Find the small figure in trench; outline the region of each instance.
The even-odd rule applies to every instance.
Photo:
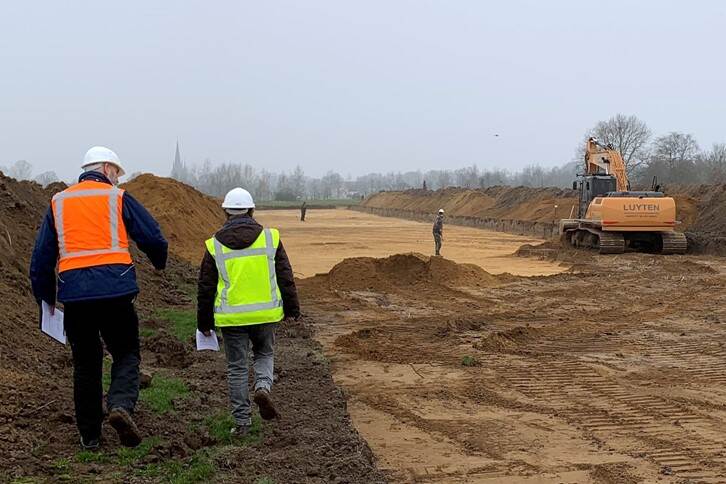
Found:
[[[440,208],[435,219],[433,226],[433,235],[435,243],[435,255],[440,257],[440,251],[442,246],[443,238],[443,232],[444,210]]]

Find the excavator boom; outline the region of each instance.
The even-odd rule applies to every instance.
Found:
[[[604,146],[596,138],[592,137],[588,139],[585,156],[585,165],[587,175],[611,175],[615,177],[616,181],[616,188],[618,192],[629,191],[629,183],[625,163],[620,153],[610,146]]]

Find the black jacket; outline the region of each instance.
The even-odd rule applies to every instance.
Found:
[[[206,250],[201,265],[198,283],[198,301],[197,322],[199,331],[210,330],[214,328],[214,304],[218,282],[218,272],[215,260]],[[215,235],[222,245],[235,250],[247,248],[255,241],[264,228],[248,215],[231,217]],[[275,267],[278,286],[282,297],[285,317],[297,318],[300,314],[299,303],[292,269],[281,240],[275,255]]]

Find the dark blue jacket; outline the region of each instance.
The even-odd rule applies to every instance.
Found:
[[[120,297],[127,295],[134,295],[139,292],[134,265],[120,264],[104,265],[65,271],[57,275],[58,284],[57,299],[61,302],[69,302]],[[38,232],[31,260],[30,275],[33,293],[37,301],[45,300],[49,305],[56,302],[56,270],[59,254],[57,235],[52,209],[49,208]],[[122,218],[128,234],[136,243],[139,249],[148,256],[155,268],[164,269],[166,265],[168,244],[163,235],[157,222],[141,204],[126,192],[123,193]],[[112,184],[105,176],[97,172],[86,172],[79,177],[79,182],[89,180]]]

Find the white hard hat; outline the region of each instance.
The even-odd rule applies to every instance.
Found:
[[[438,213],[441,214],[443,214],[444,213],[444,209],[439,209]]]
[[[251,195],[247,190],[238,187],[231,190],[227,193],[222,204],[222,208],[229,209],[246,209],[255,208],[255,204]]]
[[[82,167],[84,170],[87,166],[98,163],[110,163],[116,166],[119,170],[119,177],[124,176],[125,171],[116,153],[108,148],[100,146],[95,146],[90,148],[85,155]]]

